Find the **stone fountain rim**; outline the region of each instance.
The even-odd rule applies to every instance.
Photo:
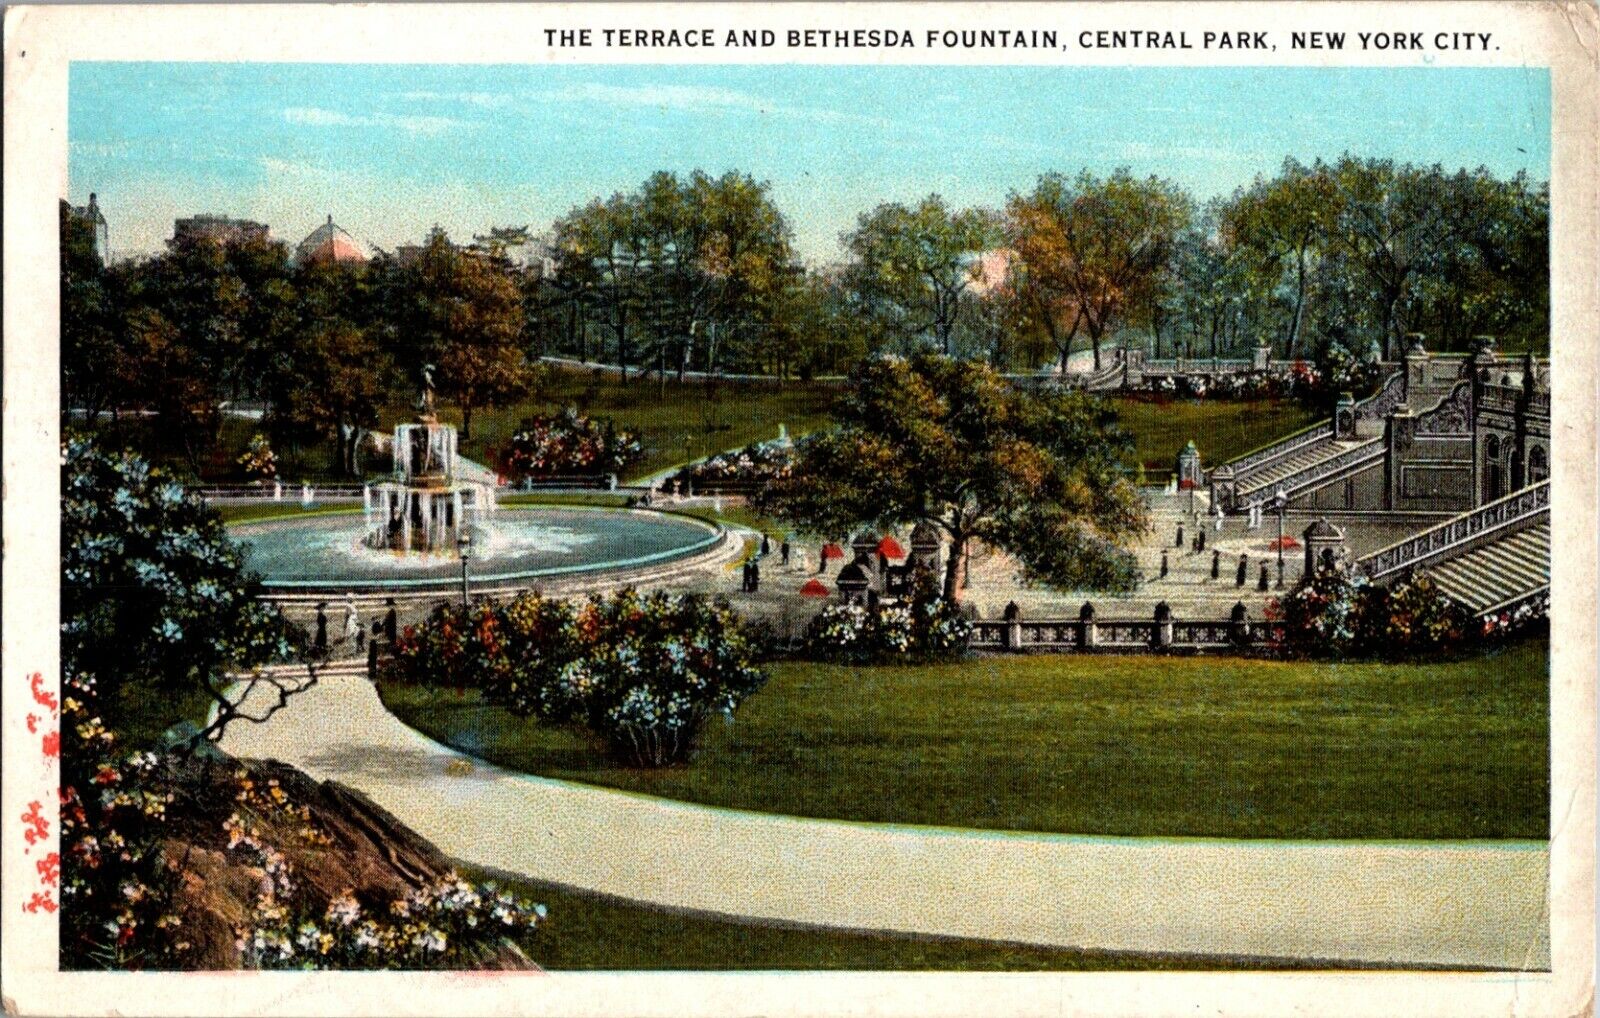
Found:
[[[489,574],[472,574],[472,583],[487,585],[588,573],[606,575],[689,558],[717,546],[729,532],[723,524],[674,510],[636,507],[550,504],[544,505],[514,505],[497,507],[496,514],[547,511],[613,513],[669,518],[694,524],[708,531],[708,536],[692,544],[656,553],[594,564],[576,564]],[[260,580],[264,592],[349,591],[367,593],[389,590],[413,592],[456,588],[460,582],[454,578],[433,577],[417,579],[392,578],[328,580]],[[224,524],[229,534],[272,523],[304,519],[362,515],[364,511],[360,505],[336,509],[295,512]]]

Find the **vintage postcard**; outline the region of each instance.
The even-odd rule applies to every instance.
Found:
[[[16,1015],[690,1014],[1570,1015],[1593,1012],[1598,20],[1592,4],[471,5],[10,8],[5,24],[3,999]]]

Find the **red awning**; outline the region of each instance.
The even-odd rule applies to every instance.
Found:
[[[824,560],[844,557],[844,552],[837,543],[830,542],[824,545],[821,555]]]
[[[811,578],[800,588],[799,593],[804,597],[825,598],[830,596],[830,592],[825,584],[815,578]]]
[[[878,553],[887,559],[900,559],[906,557],[907,552],[892,535],[886,535],[877,546]]]

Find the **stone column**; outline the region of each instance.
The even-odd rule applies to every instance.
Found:
[[[1170,606],[1164,600],[1156,605],[1154,612],[1155,630],[1155,645],[1159,648],[1168,648],[1172,646],[1174,631]]]

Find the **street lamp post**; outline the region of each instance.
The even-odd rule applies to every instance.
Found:
[[[467,610],[469,603],[469,564],[472,542],[470,531],[463,525],[458,533],[457,544],[461,562],[461,590],[463,611]]]
[[[1288,499],[1281,485],[1274,494],[1274,503],[1277,510],[1279,525],[1278,529],[1277,554],[1277,589],[1284,589],[1284,567],[1285,513]]]

